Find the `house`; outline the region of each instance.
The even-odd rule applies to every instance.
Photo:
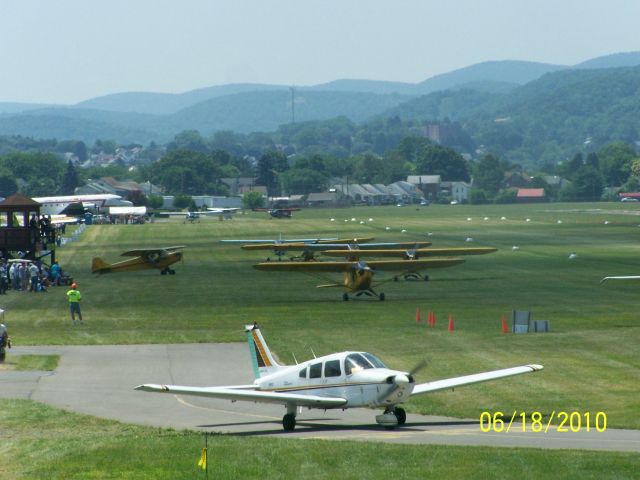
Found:
[[[252,191],[256,190],[260,191],[266,195],[266,187],[262,187],[264,191],[258,189],[256,183],[256,177],[228,177],[224,178],[220,178],[220,182],[226,185],[229,189],[229,195],[241,195],[248,191]]]
[[[425,198],[423,192],[415,184],[403,181],[398,181],[391,184],[387,187],[391,194],[395,197],[396,201],[406,203],[418,203]]]
[[[426,199],[433,201],[437,200],[439,194],[441,189],[441,175],[411,175],[407,177],[407,182],[417,186],[421,191]]]
[[[545,202],[547,200],[544,188],[518,188],[516,197],[518,202],[522,203]]]
[[[471,185],[465,182],[461,181],[454,181],[448,182],[441,182],[441,191],[440,193],[444,196],[448,196],[460,203],[467,202],[469,198],[469,193]]]
[[[373,192],[368,190],[359,184],[348,183],[346,184],[336,184],[332,186],[330,190],[333,190],[340,193],[345,197],[356,203],[376,204],[376,202],[382,194]]]

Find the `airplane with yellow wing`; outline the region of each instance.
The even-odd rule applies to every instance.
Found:
[[[404,425],[407,419],[405,410],[399,406],[414,396],[453,389],[463,386],[542,371],[544,367],[538,364],[529,364],[420,383],[416,382],[415,375],[427,365],[424,360],[409,371],[401,371],[388,368],[376,355],[362,351],[345,351],[311,359],[296,365],[281,365],[269,348],[258,326],[254,324],[245,326],[255,379],[253,384],[228,386],[186,386],[159,384],[145,384],[137,386],[135,390],[176,395],[189,395],[219,399],[283,405],[287,410],[281,422],[285,431],[294,431],[296,424],[296,413],[303,407],[319,409],[380,408],[384,412],[375,417],[376,423],[388,429]]]
[[[399,276],[416,276],[421,277],[420,270],[450,267],[463,263],[465,259],[457,258],[433,258],[418,260],[380,260],[367,262],[361,261],[341,261],[319,262],[312,261],[270,262],[264,262],[254,265],[256,269],[265,271],[280,272],[300,272],[318,276],[323,273],[330,272],[343,273],[343,283],[335,282],[319,285],[318,288],[327,288],[331,287],[342,288],[346,290],[343,294],[343,300],[349,300],[349,293],[358,296],[364,295],[373,296],[384,302],[385,297],[384,293],[378,293],[373,289],[382,282],[374,283],[373,279],[376,271],[390,271],[396,274],[395,279]]]
[[[334,251],[340,251],[343,255],[350,251],[367,250],[378,250],[397,249],[408,250],[431,246],[431,242],[426,241],[422,242],[397,242],[365,243],[373,240],[373,238],[366,238],[340,239],[331,242],[327,241],[312,243],[297,242],[283,243],[257,244],[246,244],[241,246],[242,249],[251,251],[258,250],[272,250],[279,259],[288,252],[301,252],[300,255],[292,257],[292,259],[300,258],[305,261],[311,261],[316,259],[315,252]]]
[[[121,256],[136,257],[124,261],[110,264],[99,258],[94,258],[92,262],[92,273],[102,274],[107,273],[141,270],[152,269],[159,269],[162,275],[171,274],[175,274],[175,270],[170,268],[171,265],[183,259],[183,255],[182,250],[185,246],[173,246],[171,247],[137,249],[128,251],[121,254]]]

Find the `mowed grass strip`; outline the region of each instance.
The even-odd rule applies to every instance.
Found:
[[[476,206],[374,207],[296,212],[293,219],[274,220],[263,213],[249,213],[224,222],[206,218],[198,224],[185,224],[176,218],[145,225],[92,225],[76,241],[58,250],[61,263],[75,278],[83,295],[84,326],[71,326],[64,287],[53,287],[48,294],[12,292],[4,299],[14,344],[116,344],[244,341],[243,325],[258,321],[268,341],[284,363],[320,355],[343,350],[368,350],[380,355],[390,367],[409,369],[425,357],[430,365],[418,375],[418,382],[530,363],[544,364],[543,372],[415,398],[408,405],[409,411],[477,418],[482,411],[539,412],[546,416],[559,411],[606,412],[610,427],[640,428],[637,387],[640,381],[640,356],[636,355],[640,336],[640,320],[636,315],[640,294],[640,283],[598,283],[605,275],[640,274],[640,211],[623,204],[542,204],[538,205]],[[493,246],[500,250],[492,255],[469,257],[458,267],[429,271],[430,282],[389,281],[379,287],[388,300],[359,299],[343,303],[340,289],[315,289],[328,279],[301,274],[259,272],[250,267],[274,253],[242,251],[238,245],[219,244],[225,238],[355,237],[372,235],[381,241],[432,240],[434,247]],[[122,252],[133,248],[186,245],[184,264],[175,264],[176,276],[161,276],[156,270],[96,276],[89,273],[92,256],[116,262]],[[550,320],[551,334],[502,335],[500,318],[515,309],[532,311],[534,318]],[[431,309],[438,319],[434,330],[415,323],[415,309],[420,308],[424,319]],[[446,331],[448,314],[454,316],[455,332]]]
[[[208,448],[209,477],[220,479],[331,479],[446,478],[499,479],[513,477],[512,472],[517,472],[518,477],[572,479],[633,478],[640,466],[640,456],[631,453],[454,446],[428,445],[399,445],[349,441],[336,441],[271,439],[211,434],[207,440]],[[25,400],[0,400],[0,480],[36,479],[158,479],[162,478],[181,479],[204,478],[204,472],[196,466],[205,442],[202,433],[133,426],[68,412]]]

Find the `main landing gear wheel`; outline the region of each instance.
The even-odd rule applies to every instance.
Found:
[[[385,299],[385,295],[384,293],[380,293],[379,295],[379,299],[380,301],[384,301]]]
[[[406,413],[404,409],[399,407],[396,407],[393,412],[396,417],[398,421],[398,425],[404,425],[406,422]]]
[[[342,301],[348,301],[349,299],[349,297],[347,293],[343,293],[342,299],[344,300]]]
[[[166,275],[167,273],[167,269],[165,269],[167,268],[163,269],[160,271],[161,275]]]
[[[171,275],[175,275],[176,272],[174,271],[176,270],[170,269],[169,268],[168,273]]]
[[[296,418],[294,414],[292,414],[288,413],[283,416],[283,427],[285,431],[293,431],[295,428],[296,422]]]
[[[424,281],[429,281],[429,277],[428,275],[424,275]]]

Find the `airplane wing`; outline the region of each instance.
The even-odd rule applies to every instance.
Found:
[[[464,262],[464,259],[456,258],[436,258],[424,260],[400,260],[364,262],[341,261],[317,262],[262,262],[252,266],[258,270],[271,271],[287,271],[310,272],[343,272],[352,270],[360,265],[369,267],[374,270],[401,272],[413,272],[419,270],[431,268],[442,268],[456,265]]]
[[[640,280],[640,276],[607,276],[609,277],[604,277],[599,283],[603,283],[608,280]]]
[[[225,387],[198,387],[146,384],[135,387],[136,390],[151,392],[190,395],[224,399],[235,401],[248,401],[264,403],[281,404],[285,405],[290,404],[294,404],[297,406],[321,408],[334,408],[342,406],[348,403],[346,399],[338,397],[326,397],[311,395],[303,395],[297,394],[255,390],[253,386]]]
[[[304,251],[306,250],[321,251],[334,248],[337,249],[348,250],[355,247],[351,244],[356,244],[372,240],[374,237],[360,237],[362,238],[342,239],[334,239],[330,241],[326,241],[322,239],[312,242],[262,243],[261,244],[255,243],[242,245],[241,248],[247,250],[263,250],[286,251]],[[365,244],[357,248],[368,247],[371,245],[386,245],[384,244]]]
[[[220,243],[226,243],[259,244],[267,244],[272,245],[284,243],[317,243],[323,241],[333,241],[340,240],[337,238],[302,238],[300,239],[233,239],[228,239],[220,240]]]
[[[415,258],[460,255],[481,255],[496,252],[497,248],[486,247],[466,248],[462,247],[452,248],[406,248],[400,247],[398,248],[361,248],[349,251],[337,249],[326,250],[322,251],[322,255],[338,257],[348,255],[375,256],[385,256],[404,257],[409,255]]]
[[[537,372],[544,368],[542,365],[533,364],[485,372],[469,375],[430,382],[415,385],[411,396],[416,395],[450,389],[461,386],[473,384],[507,377],[521,374]]]
[[[144,256],[152,254],[156,254],[160,255],[166,252],[170,252],[184,248],[186,246],[170,246],[172,247],[154,248],[138,249],[127,251],[121,254],[121,256]]]

